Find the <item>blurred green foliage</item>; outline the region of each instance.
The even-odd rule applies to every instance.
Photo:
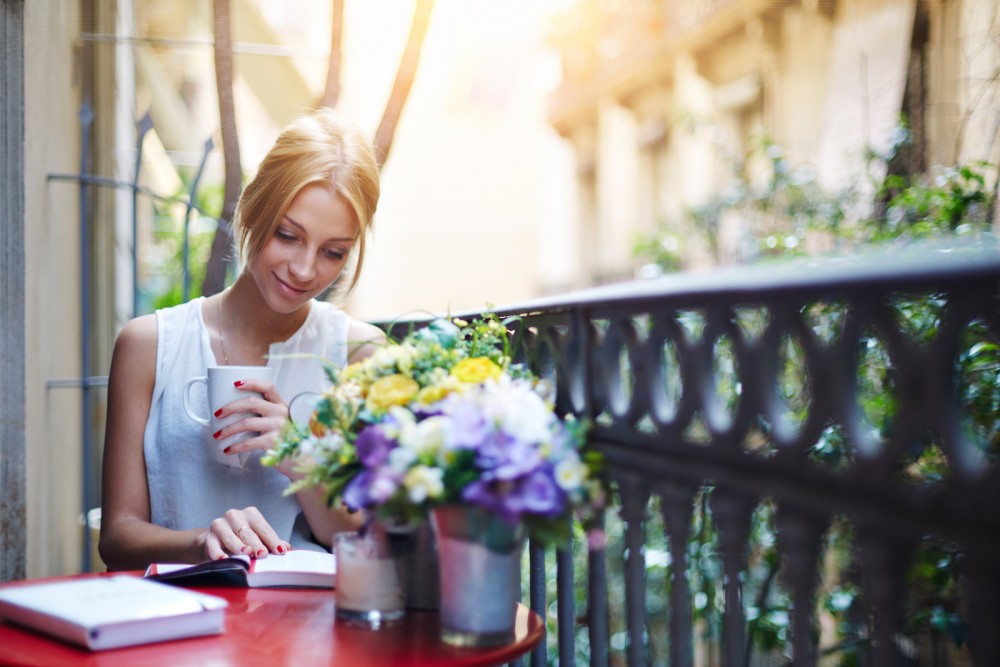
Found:
[[[185,265],[184,250],[184,224],[187,207],[185,203],[190,184],[185,182],[169,201],[154,200],[151,243],[140,256],[140,293],[143,312],[150,312],[184,302]],[[221,184],[200,184],[189,218],[187,272],[188,288],[187,301],[201,295],[207,264],[217,225],[216,217],[222,209],[223,189]]]

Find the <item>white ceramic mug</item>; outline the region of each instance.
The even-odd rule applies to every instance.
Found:
[[[272,369],[266,366],[210,366],[207,370],[207,375],[194,377],[187,381],[183,395],[184,410],[190,419],[210,429],[208,437],[230,424],[252,415],[252,413],[237,413],[221,419],[214,417],[215,412],[228,403],[252,395],[262,395],[259,393],[235,387],[235,382],[248,379],[272,380]],[[243,432],[225,439],[216,441],[215,458],[223,464],[233,467],[242,467],[249,456],[248,452],[237,454],[224,454],[224,449],[242,441],[257,436],[258,432]],[[192,406],[191,389],[196,384],[206,384],[209,416],[198,415]]]

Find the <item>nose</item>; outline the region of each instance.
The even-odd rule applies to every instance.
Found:
[[[316,275],[316,253],[310,249],[304,249],[296,253],[289,263],[289,269],[292,277],[297,281],[301,283],[307,283],[313,280]]]

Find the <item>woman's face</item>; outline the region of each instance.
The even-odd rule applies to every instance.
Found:
[[[274,311],[286,313],[293,312],[328,288],[341,273],[360,229],[357,217],[345,199],[330,188],[319,184],[311,184],[302,189],[294,199],[271,237],[260,252],[250,263],[248,268],[265,301]]]

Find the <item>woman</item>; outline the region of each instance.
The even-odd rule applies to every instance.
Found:
[[[321,391],[328,383],[320,356],[339,366],[366,357],[385,339],[376,327],[354,320],[328,303],[314,300],[337,280],[351,260],[355,263],[349,286],[356,284],[364,258],[366,238],[379,197],[379,173],[371,144],[328,109],[298,119],[282,132],[241,195],[234,222],[243,269],[233,285],[221,293],[131,320],[119,333],[112,358],[103,473],[101,556],[110,569],[142,569],[152,562],[197,562],[241,553],[260,558],[292,548],[329,547],[334,532],[356,528],[359,518],[328,507],[319,490],[283,495],[295,473],[288,462],[276,469],[262,466],[259,460],[288,420],[288,403],[303,391]],[[214,433],[186,417],[182,406],[186,380],[203,374],[209,365],[266,365],[273,367],[273,382],[248,379],[236,385],[252,393],[219,409],[215,416],[220,419],[239,412],[254,413]],[[211,452],[215,442],[245,431],[258,434],[226,449],[226,456],[247,458],[244,467],[220,464]]]

